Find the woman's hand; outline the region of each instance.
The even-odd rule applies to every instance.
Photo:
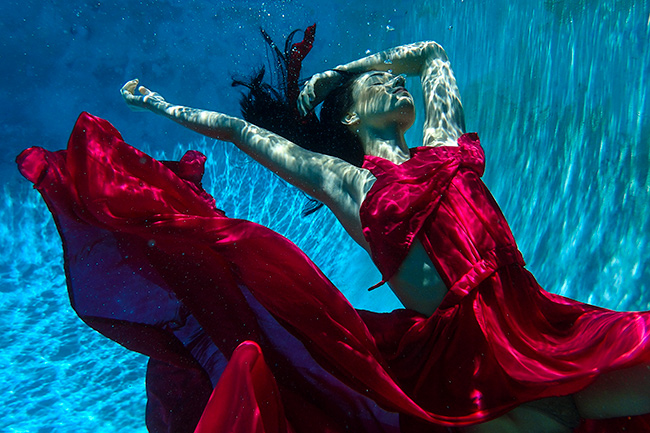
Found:
[[[324,72],[313,75],[306,83],[299,96],[297,101],[299,113],[304,116],[306,115],[325,99],[330,92],[340,85],[343,80],[343,75],[333,70],[329,70]]]
[[[121,89],[121,93],[128,106],[134,111],[148,111],[154,108],[160,108],[160,104],[166,104],[165,99],[160,94],[151,91],[143,86],[138,86],[139,82],[138,78],[127,82]],[[141,95],[136,95],[136,87]]]

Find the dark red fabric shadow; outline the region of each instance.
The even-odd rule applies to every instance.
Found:
[[[618,357],[618,367],[650,357],[644,349],[647,316],[609,312],[539,291],[524,291],[505,281],[526,281],[530,277],[515,258],[495,253],[498,272],[483,263],[470,263],[471,277],[454,286],[442,306],[431,318],[404,309],[384,315],[356,311],[300,249],[279,234],[251,222],[226,217],[200,185],[205,157],[197,152],[189,152],[180,162],[163,164],[126,144],[109,122],[83,113],[75,126],[66,151],[50,152],[40,148],[29,148],[18,157],[19,168],[43,196],[55,218],[64,243],[65,266],[72,305],[84,322],[121,344],[164,363],[157,377],[188,371],[178,383],[197,383],[204,401],[207,388],[223,375],[224,383],[211,397],[232,404],[232,393],[246,395],[245,411],[264,414],[270,406],[274,415],[267,421],[237,424],[237,428],[308,431],[395,431],[393,421],[383,422],[381,417],[391,412],[425,420],[429,431],[446,431],[446,426],[462,426],[493,418],[525,401],[549,395],[555,386],[568,393],[587,385],[599,372],[572,365],[570,355],[585,348],[584,337],[577,336],[575,350],[561,359],[553,353],[554,344],[540,345],[536,336],[547,328],[529,325],[532,317],[540,323],[571,324],[572,317],[611,349],[635,347],[633,358],[606,351],[593,344],[580,356],[608,361]],[[216,414],[214,423],[207,412],[200,428],[231,431],[230,425],[219,425],[227,413]],[[625,339],[598,331],[607,323],[617,330],[626,328]],[[537,368],[540,348],[547,348],[543,368]],[[478,290],[476,286],[495,283],[495,290]],[[469,393],[478,387],[474,376],[482,378],[480,393]],[[358,428],[348,428],[341,420],[357,423]],[[183,414],[189,422],[197,416],[189,411]],[[436,369],[439,362],[450,364],[449,369]],[[228,359],[230,374],[221,374]],[[454,254],[461,252],[459,248],[444,250]],[[372,416],[372,428],[363,423]],[[327,406],[319,412],[319,401]]]
[[[269,343],[273,333],[267,329],[262,332],[258,323],[259,312],[253,311],[242,290],[247,290],[274,321],[274,325],[304,345],[301,355],[309,369],[321,369],[332,384],[328,386],[346,398],[356,400],[372,397],[389,410],[402,406],[412,413],[429,417],[402,392],[385,368],[371,336],[356,312],[313,263],[291,242],[269,229],[247,221],[228,218],[214,206],[214,201],[199,185],[205,157],[191,151],[178,163],[163,164],[127,145],[109,122],[83,113],[77,121],[66,151],[50,152],[40,148],[30,148],[21,154],[17,161],[22,174],[35,184],[53,214],[64,243],[65,267],[72,305],[79,316],[90,326],[128,348],[179,368],[206,368],[201,359],[197,359],[192,332],[203,332],[219,348],[209,357],[229,359],[243,341],[253,341],[263,346],[267,357],[287,359],[293,356]],[[295,407],[299,406],[296,396],[308,397],[300,387],[318,387],[280,364],[283,387]],[[189,319],[195,319],[200,325],[199,331],[185,332]],[[336,385],[340,379],[349,386]]]

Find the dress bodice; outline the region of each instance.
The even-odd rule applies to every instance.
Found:
[[[509,227],[500,209],[481,179],[485,166],[484,153],[476,134],[465,134],[458,139],[459,146],[421,147],[412,149],[412,158],[398,165],[380,157],[366,156],[363,167],[371,171],[377,179],[361,206],[360,213],[364,236],[370,245],[373,259],[386,282],[394,275],[404,260],[415,237],[420,239],[439,274],[449,289],[462,286],[469,290],[494,270],[507,264],[523,262]]]

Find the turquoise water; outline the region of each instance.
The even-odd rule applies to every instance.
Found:
[[[298,216],[304,197],[261,169],[228,144],[205,141],[167,121],[125,109],[116,92],[124,81],[136,76],[174,102],[236,113],[236,91],[229,88],[229,75],[261,61],[264,49],[256,33],[260,24],[279,40],[293,28],[319,22],[316,45],[305,66],[306,75],[384,48],[423,39],[438,40],[448,51],[462,94],[469,130],[479,132],[488,157],[485,180],[506,214],[530,269],[545,288],[557,293],[618,310],[650,309],[650,109],[650,3],[646,1],[601,1],[492,2],[470,0],[393,2],[246,2],[210,4],[206,2],[29,2],[18,8],[10,2],[1,7],[7,36],[0,52],[14,67],[3,66],[2,147],[11,157],[30,144],[62,149],[77,112],[87,110],[113,121],[127,141],[159,157],[179,157],[185,149],[197,148],[209,156],[206,186],[229,215],[258,221],[290,237],[313,258],[357,307],[385,311],[398,305],[385,287],[368,295],[364,289],[379,279],[365,253],[351,243],[331,215],[324,211],[303,219]],[[85,327],[69,307],[62,268],[60,240],[40,196],[19,179],[8,156],[0,166],[6,180],[0,200],[0,231],[3,240],[0,261],[0,395],[0,432],[91,432],[144,431],[144,358],[128,352]],[[408,137],[415,146],[418,138],[415,132]]]

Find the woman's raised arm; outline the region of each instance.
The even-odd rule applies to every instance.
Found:
[[[360,169],[338,158],[309,151],[267,130],[260,128],[241,119],[216,112],[170,104],[161,95],[142,86],[138,86],[138,80],[131,80],[122,87],[121,94],[129,106],[135,110],[147,110],[171,119],[184,126],[208,137],[231,142],[258,162],[304,192],[331,207],[340,207],[343,202],[357,199],[349,182],[358,182]]]
[[[305,114],[321,102],[343,77],[336,72],[357,74],[375,70],[420,77],[425,105],[425,118],[423,136],[425,145],[456,145],[456,139],[465,131],[464,114],[459,93],[449,60],[443,48],[435,42],[425,41],[401,46],[365,57],[313,76],[306,84],[299,98],[299,109]]]

